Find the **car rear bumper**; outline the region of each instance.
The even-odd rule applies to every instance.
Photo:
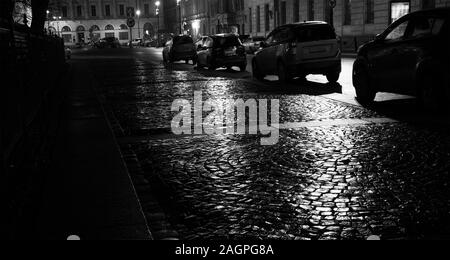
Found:
[[[231,57],[226,57],[216,58],[215,62],[217,67],[228,66],[240,66],[244,64],[247,64],[247,60],[246,56],[233,56]]]
[[[333,58],[316,60],[307,61],[291,65],[290,69],[292,73],[305,75],[310,74],[326,74],[332,72],[336,72],[340,73],[342,69],[342,65],[341,56]]]
[[[174,61],[186,60],[190,60],[195,58],[197,57],[197,53],[195,52],[172,52],[171,55],[171,59]]]

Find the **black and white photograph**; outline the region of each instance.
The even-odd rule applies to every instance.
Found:
[[[280,256],[288,250],[297,250],[301,241],[334,240],[347,241],[450,240],[450,0],[0,0],[0,235],[3,240],[61,240],[65,241],[144,240],[159,243],[152,249],[168,256],[193,256],[199,259],[224,256]]]

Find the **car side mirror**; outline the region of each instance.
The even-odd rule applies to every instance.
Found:
[[[383,41],[383,35],[382,34],[378,34],[377,36],[376,34],[375,41],[379,42],[382,41]]]

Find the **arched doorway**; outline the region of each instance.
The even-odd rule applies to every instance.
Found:
[[[155,36],[155,31],[153,25],[150,23],[145,23],[143,29],[144,40],[153,39]]]
[[[77,36],[77,40],[78,40],[77,42],[82,44],[86,43],[86,39],[84,38],[86,38],[85,33],[86,30],[84,26],[80,25],[81,26],[78,26],[76,30]]]
[[[100,40],[101,35],[100,34],[100,29],[97,25],[93,25],[90,29],[89,31],[90,35],[90,39],[92,42],[96,42]]]

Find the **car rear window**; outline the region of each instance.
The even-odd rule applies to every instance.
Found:
[[[230,36],[232,37],[218,37],[214,39],[215,46],[220,47],[231,47],[238,46],[242,45],[241,42],[238,37]]]
[[[175,37],[174,40],[174,44],[192,44],[194,43],[192,38],[187,36],[184,36],[180,37]]]
[[[298,41],[301,42],[305,42],[318,41],[325,40],[336,39],[336,35],[334,29],[330,26],[323,25],[319,26],[307,26],[295,28],[294,32],[295,32]]]

